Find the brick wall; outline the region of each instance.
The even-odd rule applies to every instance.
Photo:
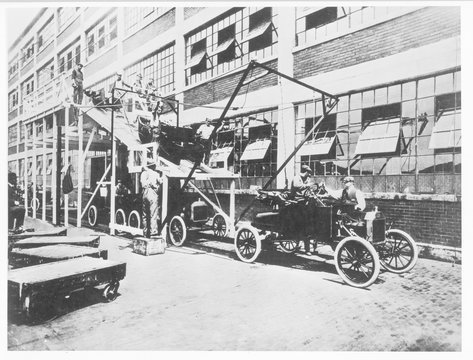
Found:
[[[199,12],[204,9],[206,8],[202,7],[187,7],[185,8],[184,9],[184,18],[187,19],[191,17]]]
[[[297,79],[338,69],[381,58],[421,46],[437,42],[460,34],[460,7],[428,7],[395,19],[309,48],[297,52],[294,57],[294,75]]]
[[[237,73],[214,80],[208,81],[189,90],[184,93],[184,102],[191,105],[186,106],[185,110],[196,106],[194,105],[202,105],[222,100],[231,96],[241,77],[244,69]],[[249,93],[265,87],[273,86],[277,85],[277,76],[274,74],[269,74],[262,78],[251,83],[248,90]],[[273,69],[277,69],[277,59],[266,64],[264,64]],[[255,76],[263,72],[262,68],[256,68],[250,76]],[[247,86],[244,86],[240,91],[241,95],[246,90]]]
[[[461,202],[456,202],[401,200],[367,199],[367,210],[371,210],[376,206],[385,215],[387,222],[394,221],[393,227],[405,231],[411,235],[416,242],[457,247],[461,247]],[[254,197],[254,195],[236,195],[236,219],[241,213]],[[269,208],[256,201],[254,205],[244,217],[242,221],[250,221],[258,212],[269,211]],[[223,194],[219,194],[219,198],[223,209],[227,212],[229,208],[229,195]]]
[[[123,51],[125,55],[130,52],[134,49],[142,45],[151,39],[157,36],[171,28],[175,25],[175,8],[157,19],[142,29],[141,29],[132,35],[123,42]]]

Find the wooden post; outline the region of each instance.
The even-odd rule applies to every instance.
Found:
[[[65,132],[64,130],[65,135],[64,158],[64,168],[66,172],[69,166],[69,113],[70,107],[69,105],[65,107],[65,126],[64,124]],[[64,224],[67,228],[69,225],[69,196],[68,194],[64,194]]]
[[[114,227],[115,223],[115,196],[116,190],[115,192],[116,182],[116,143],[114,133],[114,114],[115,110],[112,108],[111,115],[111,146],[112,144],[111,152],[111,166],[112,168],[110,186],[110,235],[114,235],[115,233]],[[112,89],[112,104],[116,103],[115,102],[114,91],[116,89]]]
[[[60,204],[59,200],[60,198],[60,173],[58,174],[58,160],[61,156],[61,140],[60,127],[57,120],[57,114],[55,111],[53,114],[53,137],[52,142],[53,146],[52,155],[51,189],[52,199],[52,223],[55,225],[59,225],[58,216]]]
[[[168,202],[169,196],[168,192],[169,186],[169,179],[167,176],[163,176],[162,190],[161,209],[161,218],[160,216],[161,223],[168,215]],[[166,225],[161,228],[161,236],[165,236],[166,232],[165,229]],[[150,226],[149,223],[148,226]]]
[[[77,109],[81,113],[77,115],[78,117],[78,154],[77,158],[78,180],[77,209],[77,222],[76,226],[80,228],[81,226],[82,202],[82,191],[84,179],[84,164],[86,156],[83,153],[83,116],[81,110]]]
[[[229,215],[231,222],[229,232],[230,230],[230,234],[234,234],[235,214],[235,180],[236,179],[232,178],[230,184],[230,188]]]
[[[42,205],[42,220],[46,222],[46,202],[47,196],[46,198],[47,188],[47,174],[46,167],[47,163],[46,154],[47,147],[46,146],[46,118],[43,117],[43,158],[42,162],[43,164],[42,168],[43,182]]]
[[[32,218],[36,219],[36,211],[35,200],[37,196],[36,190],[37,184],[36,180],[37,174],[37,169],[36,164],[37,166],[36,144],[36,126],[35,122],[32,122],[33,126],[33,138],[32,159],[32,198],[30,202],[32,209]]]

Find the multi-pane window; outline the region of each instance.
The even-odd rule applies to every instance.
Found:
[[[342,96],[337,106],[320,125],[315,134],[299,151],[296,156],[297,166],[301,163],[309,164],[316,172],[316,176],[328,176],[349,174],[357,176],[369,176],[358,185],[365,191],[453,192],[452,182],[439,177],[437,181],[425,175],[439,176],[461,173],[461,110],[460,71],[377,88]],[[296,105],[296,143],[302,140],[307,131],[322,114],[321,101],[316,101]],[[317,134],[331,140],[322,141]],[[337,137],[332,143],[333,133]],[[331,152],[327,146],[333,146]]]
[[[17,139],[17,126],[16,124],[14,125],[9,127],[8,130],[8,147],[16,145]]]
[[[225,163],[229,169],[245,177],[268,177],[274,174],[277,169],[277,127],[278,115],[277,110],[269,110],[269,111],[251,114],[241,117],[232,118],[226,121],[224,128],[219,132],[210,157],[210,166],[215,167],[222,167]]]
[[[162,15],[171,9],[170,7],[134,7],[130,8],[125,8],[125,36],[134,32],[138,29],[148,24]]]
[[[18,70],[18,61],[16,57],[12,62],[9,63],[8,77],[9,79],[13,77],[13,76],[17,74]]]
[[[89,30],[86,35],[87,39],[87,56],[90,57],[101,53],[110,46],[117,36],[117,17],[116,10],[108,15],[98,23]]]
[[[277,34],[277,14],[273,13],[273,9],[268,7],[263,8],[250,7],[246,8],[234,8],[215,21],[193,33],[186,36],[186,84],[190,85],[245,65],[254,57],[260,60],[276,54]]]
[[[143,84],[145,85],[149,79],[154,79],[154,85],[164,94],[171,93],[174,89],[174,45],[171,45],[145,58],[139,62],[125,69],[125,82],[133,83],[136,74],[142,74],[143,78]]]
[[[73,45],[64,51],[59,55],[59,73],[62,73],[66,71],[70,70],[77,64],[81,62],[81,46],[76,43],[77,44]]]
[[[15,89],[14,91],[10,92],[8,96],[9,102],[8,101],[9,111],[10,111],[14,110],[18,105],[18,93]]]
[[[29,79],[22,83],[22,92],[23,96],[31,94],[34,90],[34,79],[35,78],[31,77]]]
[[[53,17],[51,17],[48,21],[38,33],[37,41],[38,47],[38,53],[45,46],[49,44],[50,40],[52,40],[52,39],[54,35],[54,24]]]
[[[65,26],[71,18],[75,16],[79,8],[77,7],[62,7],[58,9],[58,19],[59,31],[63,30]]]
[[[38,89],[48,84],[54,77],[54,64],[50,63],[48,64],[47,64],[38,71]]]
[[[22,66],[29,62],[33,57],[34,56],[35,48],[34,42],[32,38],[23,48],[21,52],[22,54]]]

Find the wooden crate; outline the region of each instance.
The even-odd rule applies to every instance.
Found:
[[[133,252],[139,254],[149,256],[147,255],[162,254],[165,252],[165,239],[162,237],[153,237],[151,238],[139,237],[134,239],[133,244]]]

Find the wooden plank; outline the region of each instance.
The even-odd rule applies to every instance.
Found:
[[[64,244],[84,246],[94,247],[95,248],[99,247],[100,241],[100,236],[77,237],[61,236],[56,236],[48,237],[32,237],[18,241],[12,246],[19,248],[30,248],[44,246],[49,245]]]
[[[45,230],[41,230],[32,232],[28,232],[28,231],[18,234],[9,235],[8,238],[10,241],[20,240],[32,237],[43,237],[62,236],[66,236],[67,234],[67,228],[61,227],[60,228],[56,228]]]

